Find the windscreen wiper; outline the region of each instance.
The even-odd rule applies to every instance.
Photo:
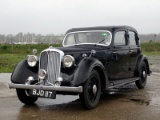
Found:
[[[98,42],[96,43],[101,43],[107,39],[102,39],[102,40]]]

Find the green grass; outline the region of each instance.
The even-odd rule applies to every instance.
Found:
[[[25,44],[27,45],[23,44],[25,45],[9,44],[11,45],[7,44],[0,44],[0,54],[6,54],[4,53],[9,54],[29,54],[33,51],[32,50],[36,48],[39,52],[49,47],[50,46],[57,47],[61,45],[57,44],[50,44],[52,45],[46,44]]]
[[[29,54],[32,54],[32,50],[36,48],[37,49],[39,53],[43,50],[47,48],[51,45],[44,44],[32,45],[4,45],[0,44],[0,73],[5,72],[12,72],[17,64],[22,60]],[[142,52],[147,55],[151,56],[156,55],[160,55],[160,43],[142,43]],[[61,45],[59,45],[53,45],[51,46],[57,47]]]
[[[156,43],[143,43],[141,44],[142,50],[143,53],[147,55],[160,55],[160,43],[158,42]]]
[[[4,45],[0,44],[0,73],[12,72],[17,64],[22,60],[29,54],[32,54],[32,50],[35,49],[37,49],[39,53],[43,50],[49,47],[50,46],[56,47],[61,46],[56,44],[52,45],[45,44],[31,45],[13,45],[15,44],[11,45]]]
[[[12,72],[15,67],[20,61],[26,57],[26,55],[18,54],[0,54],[0,74],[2,72],[6,72],[4,73],[8,72]]]

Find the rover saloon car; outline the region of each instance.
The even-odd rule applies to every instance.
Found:
[[[27,104],[33,104],[40,97],[55,99],[57,94],[79,95],[82,106],[88,109],[92,109],[96,107],[100,99],[101,94],[110,89],[126,84],[135,82],[136,86],[140,89],[143,89],[146,85],[147,79],[147,75],[151,74],[147,57],[141,53],[141,47],[139,37],[137,31],[133,27],[127,26],[103,26],[101,27],[97,27],[75,28],[68,30],[65,35],[62,45],[62,47],[50,47],[40,52],[39,58],[36,54],[36,50],[33,51],[33,54],[29,55],[17,65],[13,72],[11,77],[11,81],[8,86],[11,88],[15,88],[19,99],[22,103]]]

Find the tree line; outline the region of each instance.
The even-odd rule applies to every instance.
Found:
[[[21,32],[15,35],[10,34],[6,35],[4,35],[0,34],[0,44],[41,44],[39,43],[46,44],[61,44],[64,37],[64,34],[58,35],[50,34],[46,35],[31,33],[27,33],[25,34]],[[139,34],[139,35],[141,42],[159,42],[160,40],[160,34]]]

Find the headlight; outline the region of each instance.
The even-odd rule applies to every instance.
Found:
[[[37,56],[33,55],[29,55],[27,61],[28,65],[31,67],[37,66],[36,65],[38,60]]]
[[[38,73],[38,76],[40,80],[44,80],[47,74],[45,70],[44,69],[40,69]]]
[[[66,55],[63,60],[63,65],[68,68],[69,68],[74,64],[75,60],[71,55]]]

